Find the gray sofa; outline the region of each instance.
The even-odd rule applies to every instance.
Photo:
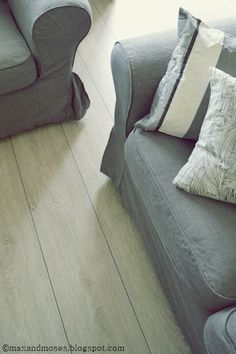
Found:
[[[199,354],[208,352],[213,354],[236,353],[236,206],[189,194],[177,189],[172,183],[180,168],[184,165],[194,146],[194,141],[176,138],[160,133],[146,132],[134,127],[134,123],[148,114],[156,89],[165,72],[176,41],[176,30],[122,41],[115,44],[112,54],[112,70],[116,93],[115,122],[102,160],[101,171],[111,178],[121,194],[124,205],[131,214],[145,241],[147,248],[167,296],[181,328],[187,339],[193,353]],[[236,18],[214,22],[214,26],[236,36]]]
[[[87,34],[91,25],[91,11],[88,0],[0,0],[0,138],[44,124],[57,122],[69,119],[81,119],[89,105],[89,99],[82,83],[78,76],[72,73],[72,67],[77,46]]]

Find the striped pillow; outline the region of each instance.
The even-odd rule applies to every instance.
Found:
[[[180,8],[179,12],[178,29],[179,42],[173,53],[165,75],[161,81],[155,95],[152,105],[150,113],[135,125],[145,130],[156,130],[173,136],[197,140],[203,120],[207,110],[210,95],[209,80],[209,67],[216,67],[231,75],[236,76],[236,39],[223,33],[222,31],[208,27],[204,22],[194,17],[184,9]]]

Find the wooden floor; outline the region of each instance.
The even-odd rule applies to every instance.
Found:
[[[133,223],[121,205],[119,196],[108,179],[99,172],[100,163],[113,121],[115,97],[110,70],[110,53],[116,39],[173,26],[174,9],[167,23],[160,14],[158,26],[152,11],[137,6],[136,16],[131,27],[129,17],[125,16],[127,9],[127,0],[92,0],[91,4],[93,12],[93,26],[89,35],[80,47],[76,57],[74,70],[81,76],[91,99],[91,107],[83,121],[66,123],[42,128],[0,141],[0,329],[0,346],[5,343],[12,345],[76,345],[111,345],[124,346],[126,354],[190,353],[188,348],[176,323],[145,250],[142,240]],[[138,16],[147,18],[150,14],[151,18],[142,28]],[[130,6],[134,6],[135,0],[130,0]]]

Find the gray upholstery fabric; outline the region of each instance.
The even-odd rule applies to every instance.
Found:
[[[228,317],[226,326],[226,330],[229,337],[234,347],[235,353],[236,351],[236,310],[234,307],[234,309]]]
[[[225,306],[235,303],[236,286],[234,281],[236,271],[235,206],[227,205],[226,211],[222,204],[211,200],[205,202],[203,198],[190,195],[178,190],[172,184],[172,180],[178,170],[186,160],[193,147],[193,143],[162,134],[148,133],[136,129],[129,136],[125,146],[125,168],[120,189],[125,207],[130,211],[146,242],[149,251],[175,314],[189,342],[194,353],[204,353],[203,338],[203,330],[206,320],[211,313]]]
[[[124,154],[124,142],[122,143],[120,142],[124,140],[124,138],[119,136],[118,132],[116,132],[115,127],[114,127],[111,132],[108,143],[105,150],[102,161],[101,167],[101,171],[112,179],[114,184],[116,188],[119,188],[120,183],[123,175],[124,165],[125,165]]]
[[[36,80],[37,76],[36,67],[32,56],[24,40],[18,30],[11,16],[9,7],[4,0],[0,0],[0,95],[26,87]]]
[[[101,166],[101,171],[112,179],[117,188],[118,187],[122,177],[124,165],[124,145],[127,135],[131,132],[136,121],[140,119],[149,112],[156,89],[158,84],[165,72],[169,57],[171,57],[172,51],[176,43],[175,31],[170,31],[159,34],[153,34],[140,37],[117,42],[112,51],[111,62],[112,71],[116,94],[115,120],[115,124],[110,136],[109,143],[104,154]]]
[[[177,31],[170,31],[168,32],[158,33],[132,39],[124,40],[115,44],[112,54],[112,70],[117,98],[116,104],[115,119],[118,125],[123,123],[121,128],[125,137],[132,129],[135,122],[140,119],[149,112],[156,89],[161,79],[165,73],[168,63],[177,40],[175,33]]]
[[[32,0],[7,0],[19,27],[26,40],[31,51],[36,59],[40,77],[45,77],[54,72],[63,68],[64,66],[72,63],[75,51],[78,45],[88,32],[91,25],[91,11],[87,0],[42,0],[38,1]]]
[[[175,31],[150,35],[139,38],[124,40],[115,45],[112,55],[112,69],[117,99],[115,113],[115,122],[102,160],[101,169],[106,175],[110,176],[122,195],[122,199],[127,209],[133,216],[136,224],[141,232],[174,312],[194,354],[206,353],[203,336],[203,331],[207,318],[213,313],[236,303],[236,287],[235,283],[236,271],[235,205],[225,204],[212,200],[187,194],[179,190],[171,183],[174,177],[186,161],[194,146],[192,142],[158,133],[144,132],[133,130],[135,122],[148,113],[158,84],[164,74],[173,49],[176,43]],[[236,36],[236,22],[234,18],[215,22],[210,25]],[[233,330],[231,336],[236,338]]]
[[[203,343],[203,328],[209,313],[206,309],[200,307],[200,303],[195,300],[195,292],[192,287],[187,286],[185,279],[173,264],[172,259],[166,251],[165,244],[163,238],[159,237],[158,231],[156,227],[158,219],[153,223],[144,205],[141,193],[138,192],[138,187],[133,181],[134,179],[126,163],[119,190],[122,196],[122,200],[127,210],[132,215],[136,225],[137,225],[145,242],[149,254],[152,260],[159,278],[165,291],[174,313],[186,337],[190,342],[193,353],[200,354],[205,354],[205,349]],[[131,139],[130,143],[132,143],[133,137],[133,133],[131,133],[128,139]],[[146,172],[144,175],[142,170],[143,177],[146,178]],[[158,210],[156,207],[156,214],[158,214]],[[176,348],[177,353],[181,351]],[[174,145],[171,146],[174,150]],[[152,190],[150,185],[149,190]]]
[[[204,338],[207,350],[209,354],[236,354],[236,307],[230,307],[214,314],[209,317],[206,323],[204,330]]]
[[[173,179],[190,154],[193,145],[184,140],[172,138],[160,133],[158,135],[145,133],[135,129],[125,144],[125,155],[126,167],[129,172],[144,204],[139,208],[144,207],[149,216],[151,221],[155,224],[158,234],[165,246],[166,251],[176,269],[184,279],[188,287],[192,288],[197,301],[208,310],[213,311],[224,306],[232,304],[236,301],[236,246],[235,232],[236,228],[236,206],[218,202],[208,199],[188,194],[176,188],[172,183]]]
[[[11,83],[12,77],[8,70],[4,70],[5,74],[4,80],[0,80],[0,137],[11,135],[45,124],[54,123],[70,119],[81,119],[85,114],[90,102],[83,84],[78,75],[72,72],[72,68],[75,54],[78,45],[88,32],[91,25],[91,11],[87,0],[75,0],[71,1],[59,0],[22,0],[18,1],[8,0],[13,16],[19,30],[16,45],[25,44],[21,48],[21,53],[33,54],[36,65],[34,63],[34,78],[32,83],[22,89],[24,81],[27,77],[25,67],[20,66],[18,74],[13,76],[22,84],[20,91],[11,89],[7,94],[1,94],[7,82]],[[9,11],[3,14],[3,19],[0,23],[0,32],[9,29],[4,25],[10,21]],[[0,42],[0,58],[4,50]],[[29,50],[23,39],[22,34],[26,40]]]
[[[20,132],[34,128],[45,124],[56,123],[66,120],[77,119],[81,119],[80,112],[84,114],[88,106],[87,95],[81,104],[81,100],[83,91],[76,84],[73,78],[74,74],[73,74],[62,71],[43,80],[37,80],[33,85],[29,86],[23,90],[19,90],[5,95],[0,95],[0,138],[16,134]]]

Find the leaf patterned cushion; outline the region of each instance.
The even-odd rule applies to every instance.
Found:
[[[209,106],[200,133],[199,139],[187,162],[179,172],[172,183],[187,192],[231,203],[236,203],[236,78],[229,75],[218,69],[210,67],[210,79],[211,93]]]

